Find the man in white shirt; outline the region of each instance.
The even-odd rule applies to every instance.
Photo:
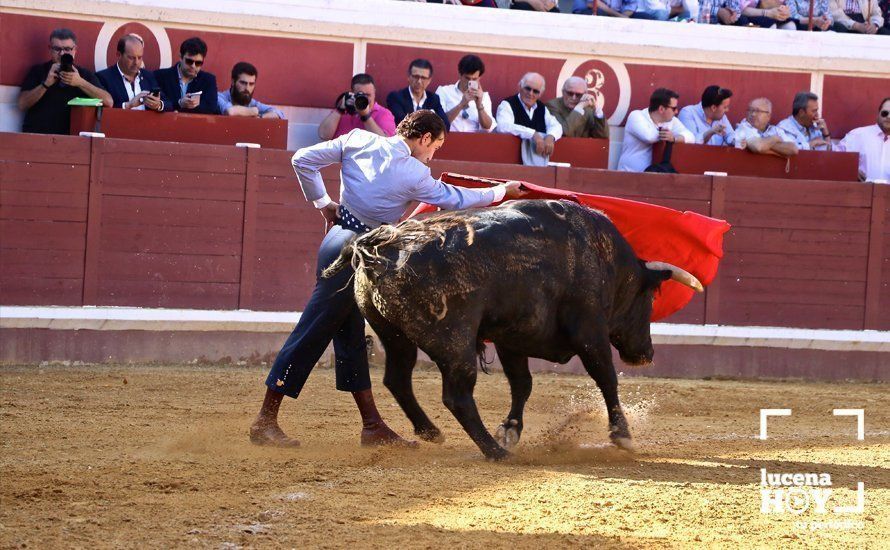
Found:
[[[512,134],[522,139],[522,162],[527,165],[546,166],[556,141],[563,135],[563,127],[539,99],[545,88],[545,81],[542,75],[531,72],[525,74],[518,83],[519,93],[502,101],[497,110],[498,132]]]
[[[365,322],[355,302],[353,290],[353,269],[344,269],[330,277],[321,277],[321,272],[338,258],[343,248],[357,236],[385,223],[394,225],[412,201],[431,203],[447,210],[485,206],[506,198],[517,198],[525,194],[518,182],[510,182],[487,189],[472,189],[453,186],[431,177],[427,164],[445,141],[445,123],[434,111],[421,110],[408,114],[400,124],[394,137],[381,136],[357,128],[333,140],[298,150],[293,157],[292,162],[305,198],[318,209],[330,228],[319,248],[316,286],[294,330],[281,349],[266,380],[267,390],[261,409],[250,430],[250,439],[254,444],[283,447],[299,446],[299,442],[287,436],[276,421],[283,396],[297,397],[316,363],[332,340],[334,345],[336,386],[338,390],[351,392],[359,409],[363,424],[361,445],[409,444],[386,425],[376,408],[371,390],[364,330]],[[333,163],[341,163],[340,205],[330,199],[319,171]]]
[[[457,132],[491,132],[497,126],[492,113],[492,104],[489,94],[482,89],[480,78],[485,73],[485,66],[481,59],[477,56],[471,54],[463,57],[458,63],[459,81],[452,85],[440,86],[436,91],[450,124],[450,131]]]
[[[770,154],[787,158],[798,154],[799,150],[794,139],[777,126],[770,124],[772,108],[771,100],[765,98],[756,98],[750,102],[747,111],[746,118],[740,122],[735,131],[736,145],[740,148],[746,148],[751,152],[761,154]]]
[[[854,129],[847,134],[838,146],[838,150],[859,153],[859,176],[861,180],[866,181],[882,180],[890,183],[890,96],[882,100],[878,111],[877,124]]]
[[[649,108],[631,112],[627,120],[621,154],[617,170],[639,172],[643,172],[653,163],[652,154],[652,146],[659,141],[695,143],[695,136],[676,118],[679,95],[674,91],[664,88],[658,88],[651,94]]]

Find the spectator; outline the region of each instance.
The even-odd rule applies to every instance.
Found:
[[[779,127],[794,140],[800,150],[831,150],[830,133],[824,120],[819,117],[818,96],[811,92],[799,92],[794,97],[792,109],[792,115],[778,123]]]
[[[218,94],[218,107],[220,114],[234,116],[284,119],[285,117],[282,111],[272,106],[261,103],[253,97],[258,76],[258,71],[252,64],[245,62],[239,62],[234,65],[231,74],[231,82],[230,89]]]
[[[695,137],[675,116],[678,110],[678,94],[670,89],[658,88],[651,94],[649,107],[631,112],[626,123],[624,140],[617,170],[641,172],[652,164],[652,145],[658,141],[694,143]]]
[[[767,17],[776,21],[776,28],[784,30],[797,30],[797,22],[793,17],[792,10],[789,4],[794,0],[759,0],[759,8],[764,11]]]
[[[539,74],[531,72],[524,75],[518,83],[519,93],[502,101],[497,110],[498,132],[512,134],[523,140],[521,149],[523,163],[527,165],[546,166],[556,141],[562,136],[563,130],[559,122],[539,99],[545,88],[544,78]]]
[[[883,28],[885,32],[882,34],[890,34],[890,0],[879,0],[879,7],[881,11],[881,15],[884,23]]]
[[[814,4],[813,19],[813,30],[818,31],[827,31],[831,29],[833,24],[833,18],[831,14],[830,0],[813,0]],[[809,24],[809,4],[810,0],[789,0],[788,5],[791,11],[791,19],[796,21],[798,30],[808,30]]]
[[[890,34],[884,27],[884,20],[877,0],[830,0],[832,15],[835,22],[833,28],[836,32],[843,32],[867,34]]]
[[[772,28],[776,27],[792,29],[796,27],[792,21],[789,21],[791,14],[790,8],[787,6],[758,7],[759,0],[740,0],[738,5],[740,13],[739,17],[735,19],[734,25],[739,26],[755,26],[763,28]]]
[[[710,85],[703,91],[700,104],[686,106],[680,112],[678,117],[685,127],[695,135],[695,143],[720,146],[732,146],[735,141],[733,128],[726,115],[729,112],[732,94],[731,90],[714,85]]]
[[[423,109],[432,110],[442,118],[447,128],[450,122],[444,111],[438,95],[432,93],[428,94],[427,89],[430,83],[433,72],[433,65],[427,59],[416,59],[409,64],[408,73],[408,82],[409,86],[401,90],[391,92],[387,97],[387,106],[393,114],[397,125],[409,113]]]
[[[142,38],[134,34],[128,34],[119,39],[117,45],[117,54],[118,58],[116,64],[96,73],[97,78],[112,97],[114,107],[135,110],[150,110],[160,112],[164,110],[165,104],[163,94],[151,95],[152,90],[160,90],[152,72],[142,68],[144,45]]]
[[[881,102],[878,109],[877,124],[869,126],[857,128],[849,132],[838,145],[838,150],[859,153],[859,179],[868,181],[883,180],[890,183],[890,97],[886,97]]]
[[[637,12],[648,15],[650,17],[642,17],[638,16],[637,18],[650,18],[656,20],[665,21],[675,17],[682,19],[697,19],[699,10],[698,0],[637,0]]]
[[[388,109],[376,103],[376,88],[372,75],[360,73],[353,76],[351,83],[351,93],[344,93],[340,95],[335,103],[336,108],[323,120],[318,129],[318,135],[323,140],[329,140],[346,134],[353,129],[363,129],[382,136],[394,136],[396,127],[393,115]],[[365,109],[359,109],[355,101],[363,96],[368,101]]]
[[[699,15],[695,22],[703,24],[715,24],[734,25],[741,15],[741,9],[739,4],[739,0],[702,0],[700,4]]]
[[[560,13],[558,6],[558,0],[513,0],[510,9],[546,12]]]
[[[450,123],[450,130],[458,132],[488,132],[493,131],[497,124],[492,115],[492,104],[488,93],[483,90],[480,80],[485,71],[484,63],[478,56],[470,54],[462,57],[458,64],[459,81],[452,85],[440,86],[436,92],[440,99],[444,110]]]
[[[21,91],[17,101],[19,109],[25,112],[22,132],[50,134],[68,134],[70,130],[70,108],[67,103],[78,96],[85,95],[102,100],[104,106],[109,107],[113,105],[111,95],[101,87],[101,83],[93,72],[72,63],[70,70],[62,70],[62,56],[67,53],[74,59],[77,53],[76,36],[70,29],[61,28],[52,31],[49,39],[50,61],[32,66],[28,72],[21,86]]]
[[[741,148],[746,148],[752,152],[762,154],[770,154],[785,157],[797,155],[798,148],[793,139],[780,128],[770,124],[772,105],[768,98],[758,98],[751,101],[748,108],[746,119],[742,120],[736,129],[735,133],[736,145]]]
[[[549,111],[559,122],[563,130],[563,137],[609,138],[609,128],[600,105],[596,105],[594,97],[587,93],[587,87],[584,79],[573,75],[564,82],[562,90],[562,96],[551,100],[546,104]]]
[[[577,14],[592,15],[594,3],[597,3],[597,15],[602,16],[625,18],[644,19],[654,19],[651,15],[637,10],[638,0],[573,0],[573,13]]]
[[[192,113],[218,114],[218,92],[216,79],[214,75],[202,69],[207,53],[207,45],[203,40],[197,37],[186,39],[180,46],[180,61],[172,67],[155,71],[154,75],[164,95],[167,99],[166,109]]]

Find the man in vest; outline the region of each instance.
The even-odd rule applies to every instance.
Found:
[[[501,102],[497,110],[496,119],[498,132],[507,133],[517,136],[522,140],[521,150],[523,163],[527,165],[546,166],[553,151],[555,142],[564,134],[561,124],[548,110],[540,98],[545,88],[545,82],[543,76],[537,73],[531,72],[525,74],[519,82],[517,95],[509,97]]]

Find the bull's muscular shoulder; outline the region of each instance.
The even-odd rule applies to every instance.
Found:
[[[570,200],[520,200],[507,203],[497,209],[488,209],[492,216],[518,229],[531,222],[531,227],[537,230],[542,230],[546,233],[553,229],[558,235],[571,227],[584,231],[594,226],[601,228],[610,227],[611,223],[603,213]],[[517,214],[512,216],[497,215],[499,210],[505,214],[509,212]]]

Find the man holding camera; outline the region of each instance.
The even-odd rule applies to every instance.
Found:
[[[103,86],[112,96],[114,107],[133,110],[147,110],[162,112],[165,104],[159,87],[151,71],[142,68],[144,45],[143,40],[137,34],[129,34],[120,38],[117,44],[117,51],[118,59],[115,65],[98,72],[96,75]]]
[[[101,85],[95,74],[84,68],[73,64],[77,49],[75,35],[70,29],[61,28],[53,31],[50,36],[51,61],[33,66],[29,71],[23,82],[18,100],[18,108],[25,112],[22,132],[50,134],[70,134],[70,108],[67,104],[70,100],[84,95],[102,100],[104,106],[112,107],[112,97]]]
[[[396,127],[394,117],[391,111],[375,102],[376,90],[373,78],[369,74],[361,73],[353,77],[351,83],[351,92],[346,92],[340,95],[336,101],[334,110],[323,120],[318,129],[318,135],[323,140],[329,140],[346,134],[355,129],[362,129],[384,137],[394,136]]]

